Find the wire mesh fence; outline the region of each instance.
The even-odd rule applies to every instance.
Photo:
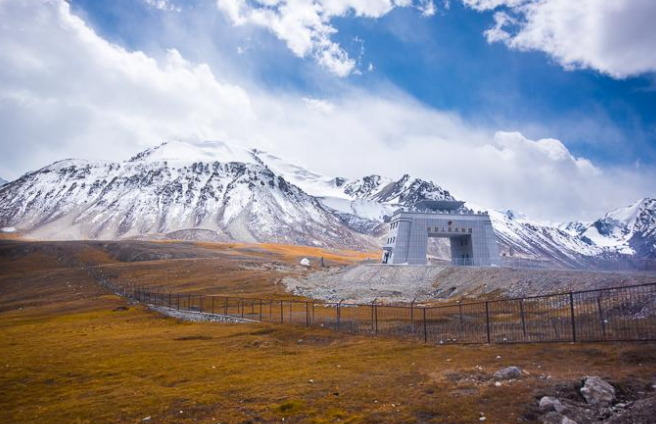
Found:
[[[135,302],[176,310],[228,317],[241,320],[322,327],[350,333],[398,337],[438,344],[471,343],[595,342],[604,341],[645,341],[656,340],[656,283],[528,297],[471,302],[435,306],[416,304],[392,305],[384,304],[322,303],[299,300],[285,300],[186,293],[171,293],[122,280],[100,266],[87,264],[85,269],[99,284]]]

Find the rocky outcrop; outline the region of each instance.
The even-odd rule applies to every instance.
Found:
[[[544,396],[539,400],[540,422],[546,424],[654,424],[656,415],[656,397],[653,393],[637,392],[644,398],[617,402],[616,391],[612,385],[598,376],[588,376],[583,378],[579,391],[582,400],[574,400],[570,398],[559,398],[551,396]]]
[[[615,399],[615,390],[612,385],[597,376],[589,376],[584,378],[584,383],[580,391],[588,404],[596,406],[610,406]]]

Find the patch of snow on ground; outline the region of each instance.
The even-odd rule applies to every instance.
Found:
[[[358,217],[374,221],[382,221],[385,215],[391,215],[396,208],[391,206],[382,204],[371,200],[361,199],[352,200],[334,197],[325,197],[319,200],[322,204],[331,209],[343,213],[351,214]]]
[[[241,318],[223,315],[206,313],[202,313],[198,311],[180,311],[176,309],[152,305],[148,305],[149,308],[164,315],[185,321],[200,322],[212,322],[235,323],[241,323],[258,322],[256,321]]]

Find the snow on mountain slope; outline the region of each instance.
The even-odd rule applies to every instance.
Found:
[[[0,190],[0,226],[16,226],[31,236],[51,239],[70,238],[122,238],[161,234],[187,229],[202,229],[215,231],[219,237],[238,240],[280,242],[341,247],[368,247],[374,241],[341,225],[340,220],[322,206],[316,199],[248,156],[248,151],[230,150],[218,145],[225,158],[216,157],[209,147],[200,150],[176,144],[173,149],[161,148],[150,149],[123,163],[70,160],[61,161],[24,176]],[[251,163],[235,162],[235,160],[251,161]]]
[[[252,151],[237,145],[216,141],[210,141],[195,143],[176,141],[164,143],[140,153],[129,160],[129,162],[166,162],[176,167],[187,166],[197,162],[213,162],[219,160],[224,163],[236,162],[250,164],[254,164],[258,163],[256,157]]]
[[[534,258],[547,258],[563,264],[574,264],[582,257],[594,256],[602,253],[602,249],[587,242],[581,238],[557,227],[533,222],[523,217],[518,217],[513,213],[493,211],[488,211],[500,246],[500,251],[508,256]]]
[[[585,223],[576,221],[564,224],[552,224],[533,221],[514,211],[489,211],[500,247],[501,252],[514,257],[526,257],[547,258],[563,264],[576,264],[591,258],[600,257],[610,258],[616,255],[629,255],[644,258],[656,258],[656,199],[643,199],[627,207],[619,209],[592,223]],[[466,206],[475,210],[483,210],[478,206],[467,203]]]
[[[285,161],[278,157],[263,151],[254,150],[252,154],[257,158],[258,162],[272,170],[275,173],[282,176],[290,182],[316,197],[331,197],[346,198],[342,186],[346,180],[339,178],[330,178],[325,176],[308,170],[300,166]]]
[[[421,200],[455,200],[449,192],[429,181],[418,179],[412,179],[407,173],[397,181],[395,181],[375,175],[368,176],[356,181],[346,184],[345,189],[345,193],[355,198],[372,200],[378,202],[391,205],[402,206],[410,206]]]
[[[654,241],[656,237],[656,199],[644,198],[627,207],[618,209],[607,214],[602,218],[592,223],[581,235],[596,245],[625,254],[635,254],[643,256],[656,253],[656,245]]]
[[[0,177],[0,186],[2,186],[8,183],[9,182]]]

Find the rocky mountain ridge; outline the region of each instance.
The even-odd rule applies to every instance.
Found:
[[[29,173],[0,188],[0,226],[12,226],[28,237],[48,239],[186,238],[191,239],[289,243],[367,249],[376,249],[387,230],[384,218],[401,206],[410,206],[421,200],[454,200],[450,192],[432,182],[404,175],[396,181],[376,174],[352,180],[321,175],[262,151],[216,142],[195,143],[169,142],[144,151],[123,162],[63,160]],[[556,225],[535,222],[514,211],[489,211],[503,254],[513,257],[543,258],[568,263],[579,259],[623,255],[644,258],[656,258],[656,199],[643,199],[628,207],[616,210],[591,223],[574,222]],[[472,210],[486,209],[467,204]]]

